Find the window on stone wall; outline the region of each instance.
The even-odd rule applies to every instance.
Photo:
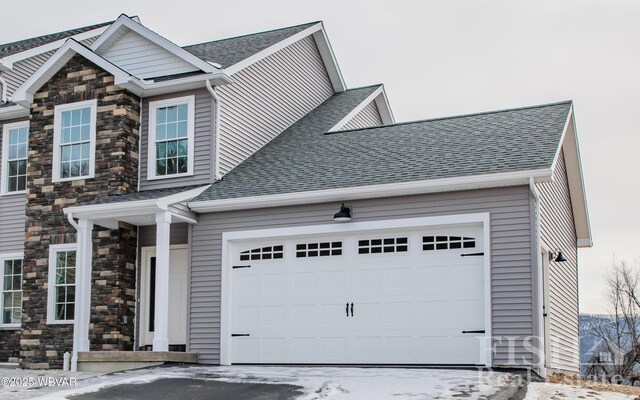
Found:
[[[54,123],[53,182],[88,178],[93,178],[95,171],[96,114],[97,103],[95,100],[74,103],[55,106]]]
[[[0,256],[0,287],[1,291],[0,302],[0,308],[2,311],[2,316],[0,322],[0,326],[6,327],[11,326],[19,327],[21,323],[22,311],[22,286],[23,260],[21,254],[12,254],[8,255]]]
[[[195,96],[189,96],[184,97],[152,102],[149,103],[149,140],[148,163],[148,179],[157,179],[193,175],[194,135],[194,110]]]
[[[76,244],[50,245],[48,288],[48,308],[47,323],[72,323],[75,315],[75,286],[76,264]]]
[[[3,125],[2,150],[2,158],[4,162],[2,166],[2,194],[19,193],[26,191],[27,173],[27,157],[28,141],[29,121],[21,122]]]

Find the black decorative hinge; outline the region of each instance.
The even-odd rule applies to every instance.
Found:
[[[477,253],[469,253],[461,254],[461,257],[476,256],[484,256],[484,252],[479,252]]]
[[[237,266],[232,266],[233,269],[248,268],[252,267],[249,265],[235,265]]]
[[[242,334],[231,334],[232,337],[247,337],[251,335],[249,334],[246,333]]]
[[[472,330],[466,331],[468,330],[463,330],[462,332],[463,334],[480,333],[485,333],[485,330]]]

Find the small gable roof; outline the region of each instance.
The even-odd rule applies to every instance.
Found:
[[[113,23],[113,21],[109,21],[93,25],[45,35],[33,38],[18,41],[4,44],[0,44],[0,58],[4,58],[51,43],[83,33],[107,26]]]

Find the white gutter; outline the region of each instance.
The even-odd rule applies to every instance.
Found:
[[[220,135],[221,131],[220,126],[220,100],[211,84],[209,80],[206,81],[206,86],[209,92],[214,100],[214,112],[215,116],[213,134],[214,132],[214,142],[215,140],[214,149],[214,178],[216,182],[222,179],[222,175],[220,173]]]
[[[195,212],[213,212],[282,206],[335,201],[343,201],[383,197],[388,197],[439,192],[522,185],[527,185],[531,176],[539,182],[550,181],[553,172],[549,169],[535,170],[459,177],[362,186],[301,192],[216,200],[192,201],[187,204]]]
[[[541,242],[541,232],[540,196],[533,177],[529,177],[529,186],[535,201],[535,242],[534,249],[536,253],[537,266],[536,267],[537,271],[536,276],[537,296],[538,300],[537,307],[538,330],[537,335],[539,339],[540,349],[538,349],[539,353],[539,363],[538,365],[539,373],[543,379],[546,375],[546,356],[545,351],[546,349],[544,327],[545,327],[544,312],[544,290],[543,286],[544,282],[543,275],[544,275],[543,266]]]

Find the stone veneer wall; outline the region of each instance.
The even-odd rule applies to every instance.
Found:
[[[47,325],[47,295],[49,244],[76,243],[76,232],[63,215],[63,208],[92,201],[100,197],[127,194],[137,190],[140,98],[114,85],[114,77],[77,54],[35,94],[30,113],[30,125],[25,250],[23,317],[20,345],[21,366],[25,368],[61,368],[63,352],[73,350],[73,324]],[[90,330],[91,350],[131,350],[133,346],[135,298],[136,227],[121,224],[117,231],[95,226],[93,236],[94,251],[93,258],[91,321]],[[97,99],[95,178],[52,183],[52,170],[54,106],[81,101]]]

